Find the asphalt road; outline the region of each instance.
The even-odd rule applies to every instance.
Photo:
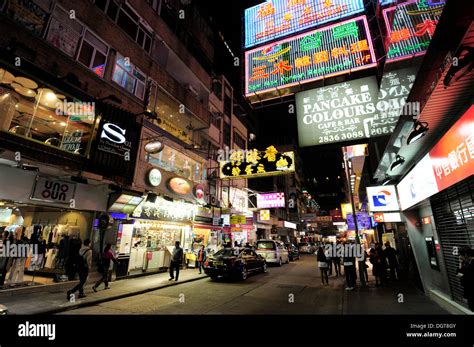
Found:
[[[215,281],[208,278],[127,298],[104,303],[94,306],[68,311],[61,314],[227,314],[355,314],[359,313],[402,314],[441,314],[446,312],[416,289],[407,285],[388,288],[375,288],[372,283],[366,288],[360,288],[351,292],[345,292],[343,278],[330,277],[329,284],[322,287],[314,255],[304,255],[300,260],[278,267],[269,267],[267,273],[250,275],[246,281],[233,281],[222,279]],[[399,301],[399,293],[403,293],[403,302]]]

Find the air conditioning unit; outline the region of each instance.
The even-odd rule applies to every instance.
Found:
[[[220,201],[218,200],[216,195],[209,195],[209,204],[212,206],[216,207],[220,207]]]
[[[190,91],[195,95],[198,96],[199,92],[191,85],[190,84],[186,85],[186,88]]]

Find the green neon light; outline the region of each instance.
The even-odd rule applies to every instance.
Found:
[[[335,40],[350,36],[357,38],[359,37],[359,29],[356,23],[357,22],[349,22],[349,23],[342,25],[334,27],[332,31],[333,31],[333,37]]]
[[[322,32],[318,32],[313,35],[305,37],[300,43],[300,47],[301,51],[306,51],[319,48],[321,45]]]

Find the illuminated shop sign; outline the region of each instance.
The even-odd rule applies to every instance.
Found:
[[[137,207],[133,213],[133,217],[143,219],[163,220],[170,221],[191,221],[197,209],[196,205],[184,202],[176,201],[169,201],[159,196],[154,203],[150,202],[143,202]]]
[[[396,189],[394,185],[387,185],[385,186],[367,187],[367,196],[371,212],[380,211],[399,211],[399,206],[397,198]]]
[[[76,185],[75,183],[58,180],[54,178],[45,177],[37,175],[35,181],[32,193],[30,199],[32,200],[45,201],[55,203],[67,204],[69,205],[74,198],[75,195]]]
[[[191,190],[191,185],[189,182],[182,178],[178,177],[173,177],[175,178],[171,178],[167,183],[167,186],[170,191],[179,195],[184,195],[188,194]]]
[[[474,173],[474,106],[471,106],[467,112],[451,127],[436,145],[430,150],[429,154],[439,191],[455,184],[468,177]]]
[[[409,2],[383,10],[384,17],[390,42],[387,55],[387,62],[424,54],[429,46],[445,4],[445,0],[418,0]]]
[[[271,40],[293,34],[331,21],[338,20],[354,14],[362,12],[364,8],[363,0],[272,0],[252,7],[245,10],[245,48],[264,43]]]
[[[375,115],[378,108],[384,105],[377,103],[378,87],[376,77],[372,76],[325,87],[310,90],[296,94],[296,102],[299,143],[300,147],[347,141],[359,140],[376,136],[390,134],[393,129],[380,122],[376,123]]]
[[[397,186],[402,211],[435,194],[451,186],[472,175],[474,171],[474,106],[471,106],[463,116],[451,127],[434,147],[429,152],[409,173]]]
[[[374,213],[374,221],[378,223],[387,222],[401,222],[401,214],[398,212],[376,212],[378,213]]]
[[[329,76],[371,67],[376,65],[376,60],[366,18],[364,15],[356,18],[283,40],[245,52],[245,92],[247,96],[268,91],[297,85],[317,80]],[[282,89],[282,93],[288,94],[290,92]]]
[[[270,219],[270,210],[266,209],[262,210],[259,211],[260,219],[262,221],[269,221]]]
[[[389,4],[397,3],[397,0],[379,0],[379,4],[382,6],[391,5]]]
[[[279,175],[292,173],[295,171],[294,152],[284,152],[280,153],[274,146],[270,146],[264,151],[253,150],[243,151],[235,151],[231,156],[230,161],[220,161],[220,179],[232,179],[249,178],[265,176]]]
[[[429,155],[428,153],[409,173],[397,186],[398,196],[399,196],[401,209],[404,210],[439,192],[437,185],[435,175],[433,171]]]
[[[285,207],[285,196],[284,192],[278,192],[276,193],[257,194],[257,208],[276,208]]]

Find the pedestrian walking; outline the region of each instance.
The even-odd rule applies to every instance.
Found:
[[[341,261],[340,257],[336,254],[336,255],[332,257],[332,261],[334,265],[334,268],[336,277],[338,277],[342,275],[341,268]]]
[[[332,276],[332,267],[333,261],[332,254],[333,248],[331,243],[329,243],[325,245],[325,254],[327,259],[328,269],[328,275],[331,276]]]
[[[203,244],[198,252],[197,259],[197,265],[200,274],[202,273],[202,269],[203,265],[206,260],[207,256],[207,254],[205,250],[205,246]]]
[[[105,288],[103,289],[110,289],[109,284],[109,279],[112,262],[117,264],[118,262],[111,248],[112,247],[110,243],[106,244],[106,245],[99,261],[99,272],[103,275],[95,284],[92,288],[94,292],[97,292],[98,287],[104,282]]]
[[[385,244],[384,257],[388,260],[388,264],[390,271],[390,278],[393,282],[394,281],[398,279],[398,261],[397,256],[398,252],[396,249],[392,248],[389,241],[388,240]]]
[[[173,250],[172,257],[170,265],[170,277],[169,281],[173,280],[178,281],[180,267],[182,262],[183,254],[183,250],[180,246],[180,242],[176,240],[175,245],[175,246]],[[174,271],[176,268],[176,276],[174,275]]]
[[[458,270],[458,276],[460,277],[460,281],[463,288],[464,294],[464,298],[467,299],[469,309],[474,312],[474,251],[467,247],[460,251],[460,266]]]
[[[375,286],[378,287],[386,285],[386,259],[383,251],[379,243],[376,243],[373,252],[371,249],[371,258],[370,260],[373,265],[373,274],[375,278],[376,282]]]
[[[320,270],[322,283],[320,284],[324,285],[325,283],[328,284],[328,267],[327,258],[324,251],[323,247],[319,246],[318,250],[317,251],[317,256],[318,266]]]
[[[367,264],[368,257],[368,253],[363,249],[364,256],[363,261],[358,264],[362,266],[362,275],[364,276],[364,280],[362,280],[363,285],[364,284],[368,283],[369,280],[368,275],[368,268],[369,266]]]
[[[348,252],[347,247],[343,247],[345,248],[343,260],[344,269],[346,277],[346,290],[352,290],[355,288],[356,280],[356,268],[355,257],[353,256],[354,252]]]
[[[92,263],[92,250],[90,247],[90,243],[91,243],[90,239],[86,239],[83,244],[79,251],[79,256],[76,261],[77,269],[79,276],[79,283],[73,288],[67,292],[67,300],[70,301],[71,299],[71,295],[78,291],[79,291],[79,298],[83,298],[86,297],[84,290],[84,286],[87,280]]]

